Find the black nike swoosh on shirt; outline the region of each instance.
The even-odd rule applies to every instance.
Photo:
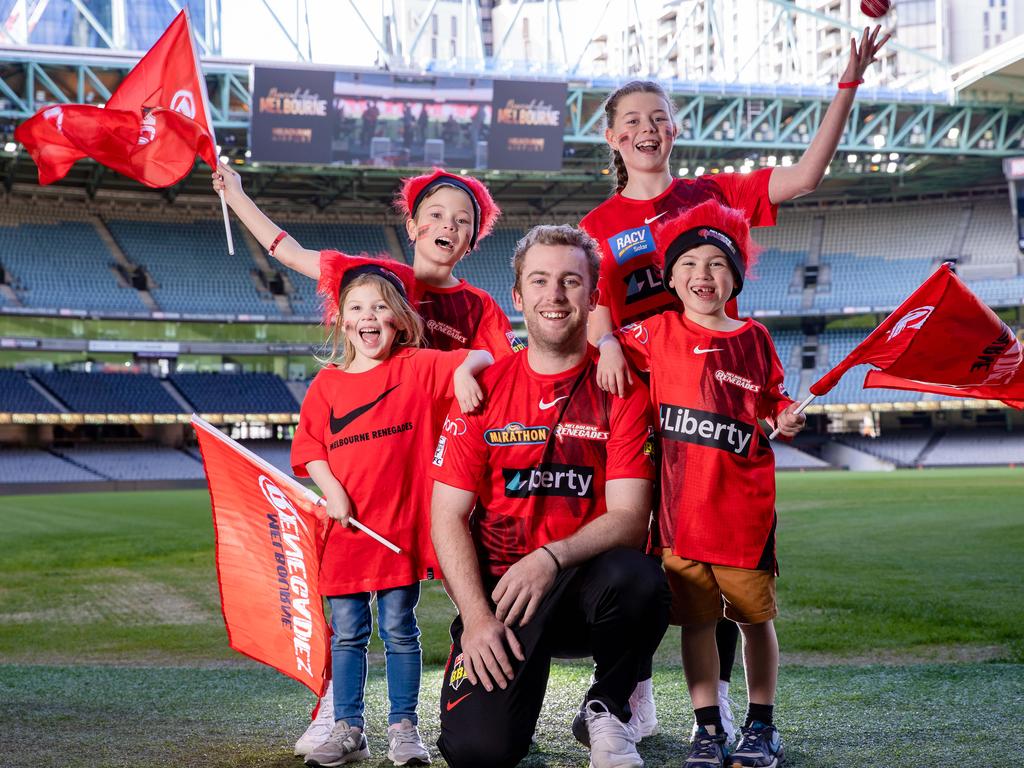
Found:
[[[385,391],[377,398],[373,401],[352,410],[340,417],[335,417],[331,406],[329,426],[332,434],[336,434],[341,431],[353,421],[361,415],[371,409],[379,403],[392,391],[400,385],[396,385]]]

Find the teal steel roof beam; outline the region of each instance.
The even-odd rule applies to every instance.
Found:
[[[20,96],[14,92],[15,91],[0,77],[0,93],[19,108],[16,110],[0,110],[0,116],[9,117],[25,117],[32,114],[29,104]]]
[[[711,118],[707,125],[702,126],[698,126],[698,138],[705,139],[713,134],[716,129],[730,117],[734,118],[736,128],[738,129],[742,115],[742,109],[744,102],[742,98],[735,98],[719,109]]]
[[[603,118],[604,114],[603,105],[603,100],[602,100],[576,134],[581,136],[590,135],[598,121]],[[581,112],[583,101],[581,92],[580,98]]]
[[[852,144],[862,144],[868,135],[879,133],[878,128],[880,123],[895,114],[896,105],[890,104],[876,112],[869,113],[862,122],[862,127],[854,133]]]
[[[964,118],[969,113],[967,109],[961,108],[958,109],[940,125],[938,129],[931,134],[925,145],[927,149],[935,149],[939,148],[939,142],[948,136],[949,132],[955,127],[960,128],[961,136],[964,132],[963,128]]]
[[[737,137],[737,141],[751,140],[757,128],[774,116],[775,120],[773,125],[777,127],[781,119],[782,107],[782,102],[778,99],[773,99],[760,115],[748,123],[742,132],[738,133]],[[773,135],[777,135],[776,131]]]
[[[65,104],[71,104],[71,99],[64,92],[49,76],[42,67],[33,62],[28,65],[31,69],[34,79],[38,79],[46,90],[58,101]],[[35,88],[30,94],[30,98],[34,99]]]
[[[111,96],[111,92],[92,70],[90,66],[86,65],[82,65],[78,69],[79,88],[78,89],[79,94],[78,98],[79,102],[84,103],[85,99],[84,87],[86,79],[91,83],[93,87],[100,95],[103,99],[104,103],[109,100]]]
[[[570,133],[578,136],[581,132],[581,125],[583,106],[583,92],[579,89],[572,89],[567,93],[566,106],[570,124]],[[593,115],[591,121],[597,116]]]
[[[891,142],[894,147],[900,146],[911,134],[915,126],[920,126],[923,122],[922,133],[930,136],[934,120],[935,105],[927,105],[911,116],[894,134]]]
[[[820,122],[821,102],[812,102],[793,114],[790,123],[781,130],[778,135],[778,140],[782,142],[795,131],[798,126],[804,123],[811,115],[816,116],[812,125],[816,128]]]
[[[984,136],[985,132],[991,130],[997,123],[1002,122],[1002,131],[1005,131],[1006,112],[1005,109],[1000,109],[992,115],[986,120],[967,137],[966,145],[970,147],[976,147]]]
[[[680,109],[676,113],[673,118],[676,125],[681,126],[684,120],[692,116],[694,125],[699,127],[703,122],[705,102],[705,97],[701,94],[692,98]],[[695,128],[694,135],[698,132]]]

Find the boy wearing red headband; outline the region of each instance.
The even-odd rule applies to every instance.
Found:
[[[290,455],[295,475],[312,477],[324,494],[329,517],[341,524],[330,527],[320,568],[320,589],[331,605],[332,695],[325,705],[331,730],[327,738],[305,755],[307,766],[333,766],[370,758],[364,727],[364,692],[367,670],[367,646],[371,632],[370,597],[375,592],[378,608],[378,631],[384,643],[389,702],[388,757],[396,765],[425,765],[431,761],[417,730],[417,706],[421,673],[421,653],[415,611],[422,579],[440,576],[430,537],[429,502],[430,483],[416,458],[430,454],[435,437],[434,425],[454,394],[470,411],[480,403],[480,391],[473,376],[494,360],[485,350],[439,352],[422,348],[423,324],[407,300],[406,287],[396,275],[378,264],[366,262],[343,271],[326,272],[322,277],[331,350],[326,365],[314,379],[304,399]],[[399,546],[400,554],[348,526],[354,516]],[[377,470],[388,467],[387,488],[382,490]]]
[[[682,306],[682,311],[667,311],[625,327],[599,341],[602,350],[621,344],[634,365],[650,374],[651,399],[658,410],[658,430],[662,460],[658,532],[663,561],[673,594],[672,622],[682,626],[682,659],[698,728],[685,767],[698,768],[720,766],[773,768],[782,762],[782,744],[772,718],[778,666],[778,646],[774,628],[776,563],[774,455],[758,419],[776,423],[787,438],[796,434],[806,422],[783,387],[784,372],[767,329],[752,319],[738,320],[726,315],[726,304],[739,293],[757,252],[744,213],[708,200],[662,225],[657,240],[666,243],[662,282]],[[750,703],[739,744],[726,763],[725,740],[718,700],[719,660],[714,631],[723,614],[741,626]]]
[[[384,265],[410,286],[409,300],[424,319],[428,347],[445,350],[468,348],[486,349],[499,359],[523,348],[498,304],[488,293],[452,275],[453,269],[492,229],[501,212],[485,185],[476,179],[435,169],[432,173],[405,179],[396,198],[396,207],[406,218],[406,231],[414,246],[413,265],[382,259],[371,259]],[[316,251],[305,248],[267,217],[242,190],[240,175],[221,163],[213,175],[213,188],[224,192],[227,203],[269,254],[286,266],[319,281],[325,269],[343,269],[366,260],[331,250]]]

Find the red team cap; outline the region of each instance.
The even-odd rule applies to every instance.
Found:
[[[339,300],[341,291],[358,276],[365,274],[374,274],[390,282],[404,299],[408,301],[409,289],[398,275],[381,262],[386,256],[375,258],[365,255],[354,257],[338,253],[332,257],[332,252],[324,252],[320,265],[320,276],[316,290],[321,295],[323,311],[323,323],[328,326],[332,325],[340,314]]]
[[[396,208],[407,218],[414,218],[419,206],[430,190],[442,185],[448,185],[462,190],[470,197],[474,208],[473,234],[470,241],[470,251],[474,248],[478,240],[487,236],[492,230],[495,222],[501,212],[485,185],[473,177],[457,175],[434,167],[433,173],[404,179],[396,198]]]
[[[667,220],[656,232],[656,241],[669,243],[664,252],[663,283],[666,290],[674,294],[669,282],[674,262],[687,251],[704,244],[714,245],[725,253],[731,263],[735,284],[731,299],[741,292],[745,276],[756,261],[760,248],[750,237],[750,228],[745,212],[724,206],[714,199],[709,199],[671,219]]]

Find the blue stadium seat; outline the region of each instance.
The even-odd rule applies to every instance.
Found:
[[[56,407],[31,386],[24,373],[8,370],[0,370],[0,412],[19,413],[54,413],[59,411]]]
[[[299,405],[283,380],[273,374],[265,373],[236,374],[194,373],[176,373],[169,379],[198,413],[210,413],[238,412],[245,413],[297,413]]]
[[[179,413],[183,410],[162,387],[159,380],[147,374],[123,374],[62,372],[39,372],[34,375],[46,388],[73,411],[81,413]]]

